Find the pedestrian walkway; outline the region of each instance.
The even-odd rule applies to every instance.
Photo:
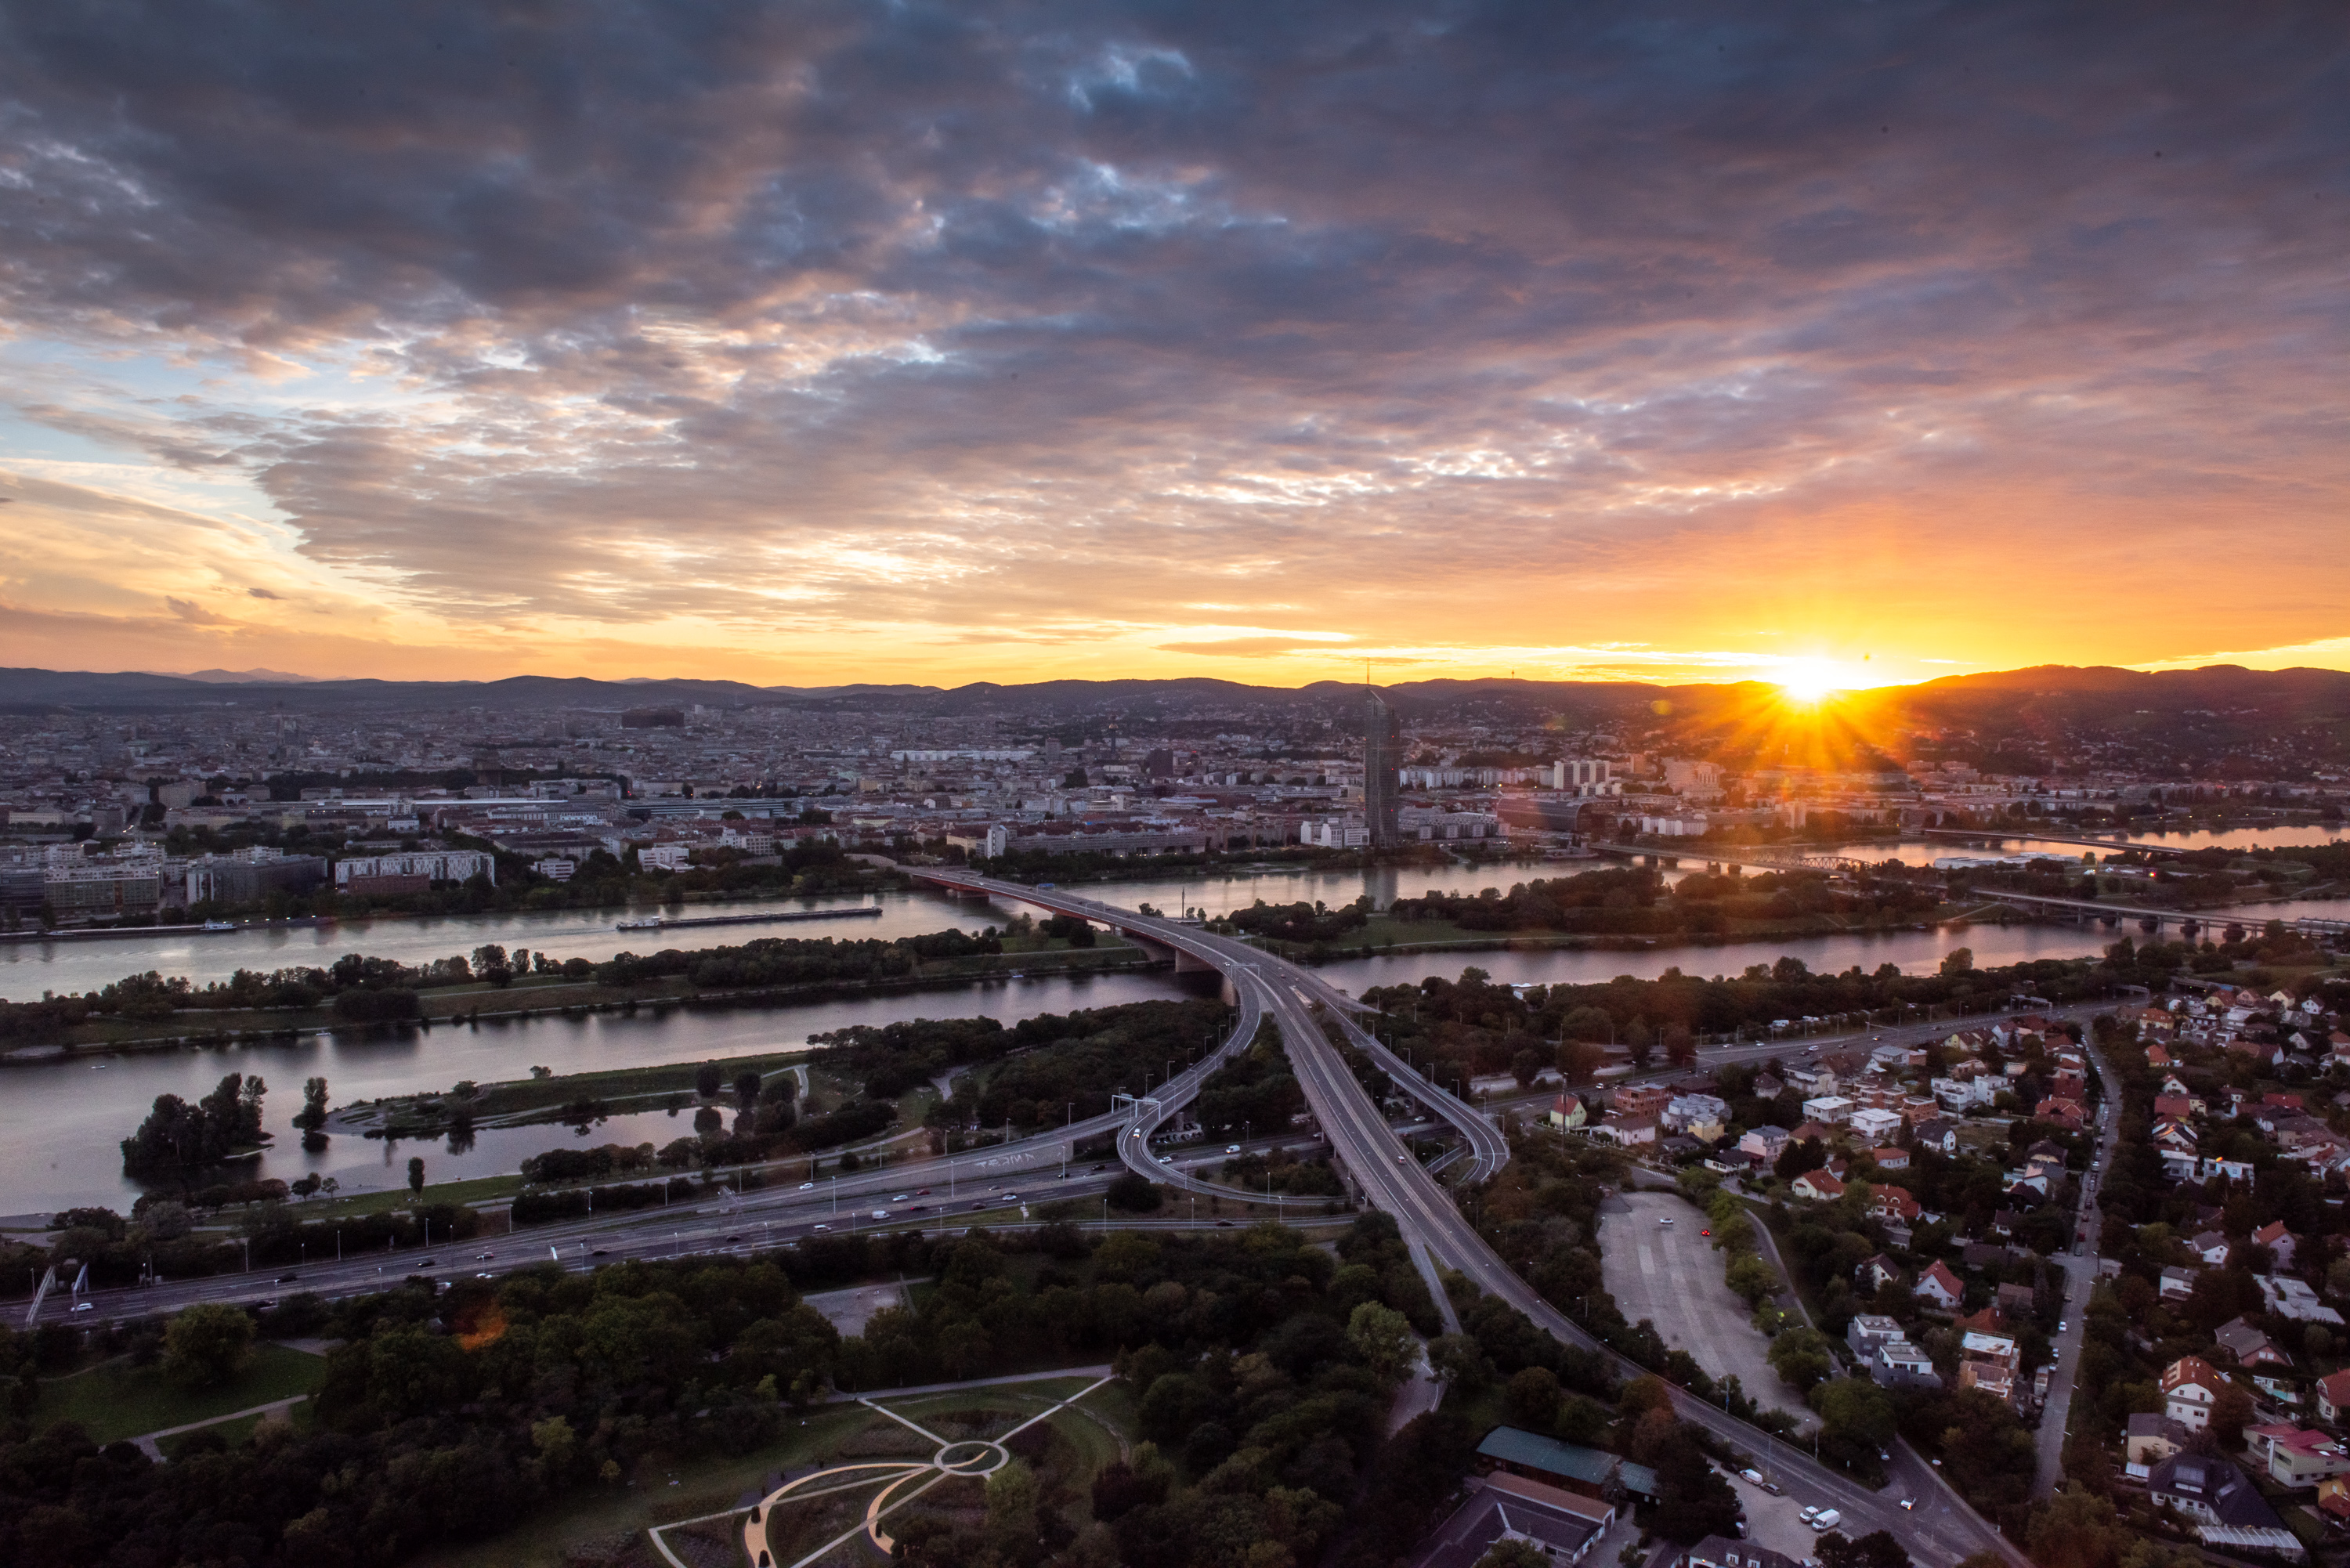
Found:
[[[129,1439],[151,1459],[161,1463],[165,1458],[160,1447],[160,1440],[222,1424],[254,1417],[265,1417],[274,1412],[286,1411],[310,1397],[306,1393],[215,1417],[160,1430]]]

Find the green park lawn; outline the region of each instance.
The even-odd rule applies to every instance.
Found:
[[[67,1419],[80,1424],[96,1442],[106,1443],[228,1414],[315,1390],[324,1375],[324,1357],[280,1345],[261,1345],[244,1372],[225,1386],[201,1391],[188,1391],[167,1380],[157,1367],[133,1368],[127,1360],[109,1361],[75,1375],[44,1381],[34,1419],[36,1427]]]

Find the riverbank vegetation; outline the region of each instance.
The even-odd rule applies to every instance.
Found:
[[[999,971],[1010,961],[1027,970],[1114,967],[1141,960],[1138,950],[1105,932],[1087,946],[1037,934],[1007,936],[991,928],[975,934],[954,929],[897,939],[756,939],[743,943],[557,961],[546,953],[493,944],[417,965],[353,952],[329,965],[238,971],[226,980],[200,984],[151,971],[125,977],[92,992],[0,1004],[0,1050],[237,1033],[266,1034],[313,1028],[467,1018],[475,1015],[731,998],[754,1000],[815,988],[884,986],[977,978]]]

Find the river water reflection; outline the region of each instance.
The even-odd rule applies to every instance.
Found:
[[[28,1064],[0,1071],[0,1212],[43,1212],[81,1202],[126,1207],[137,1189],[120,1177],[118,1147],[159,1093],[196,1097],[230,1070],[261,1073],[270,1082],[269,1121],[278,1138],[257,1173],[291,1179],[313,1169],[351,1187],[399,1185],[408,1155],[422,1152],[433,1180],[513,1170],[526,1155],[579,1140],[560,1126],[480,1130],[470,1151],[338,1137],[322,1155],[305,1155],[290,1125],[304,1077],[328,1076],[335,1104],[448,1086],[459,1080],[521,1077],[535,1064],[563,1072],[772,1052],[802,1044],[811,1033],[912,1018],[986,1015],[1003,1019],[1214,991],[1214,978],[1153,971],[843,996],[780,1008],[700,1009],[439,1025],[425,1031],[346,1031],[234,1049],[119,1054],[96,1072],[87,1061]],[[574,914],[356,923],[330,929],[70,944],[0,958],[12,996],[89,988],[141,967],[217,979],[238,968],[321,962],[356,950],[416,961],[494,941],[567,957],[735,941],[760,935],[885,936],[1003,923],[1012,910],[916,892],[881,898],[881,918],[616,933],[609,915]],[[1437,952],[1348,961],[1326,967],[1332,982],[1353,992],[1477,968],[1505,982],[1588,983],[1625,974],[1649,979],[1674,966],[1692,975],[1729,974],[1792,953],[1817,973],[1892,963],[1909,972],[1931,971],[1952,947],[1970,947],[1980,966],[2095,953],[2131,929],[1983,924],[1968,928],[1614,951]],[[1297,870],[1104,884],[1096,896],[1172,913],[1188,906],[1221,912],[1253,901],[1346,903],[1367,891],[1381,904],[1436,888],[1462,892],[1588,867],[1534,862],[1475,870],[1456,867],[1339,874]],[[691,1127],[657,1111],[593,1127],[585,1142],[663,1143]],[[2341,904],[2305,901],[2268,907],[2279,916],[2340,912]]]

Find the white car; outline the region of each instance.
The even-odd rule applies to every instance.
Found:
[[[800,1183],[797,1190],[806,1191],[813,1189],[816,1184],[811,1180]]]
[[[1799,1510],[1799,1520],[1807,1526],[1813,1524],[1820,1511],[1816,1505],[1805,1505]]]
[[[1158,1158],[1158,1164],[1172,1166],[1176,1161],[1172,1155],[1163,1155]]]
[[[1824,1532],[1833,1530],[1841,1523],[1841,1515],[1837,1510],[1830,1508],[1817,1511],[1810,1521],[1811,1527],[1817,1532]]]
[[[887,1209],[877,1209],[871,1211],[871,1219],[879,1220],[887,1220],[891,1216]]]
[[[1242,1152],[1242,1147],[1238,1143],[1226,1146],[1224,1152],[1229,1155],[1235,1155]]]
[[[1671,1228],[1675,1222],[1673,1217],[1666,1216],[1659,1219],[1659,1226],[1664,1228]]]

